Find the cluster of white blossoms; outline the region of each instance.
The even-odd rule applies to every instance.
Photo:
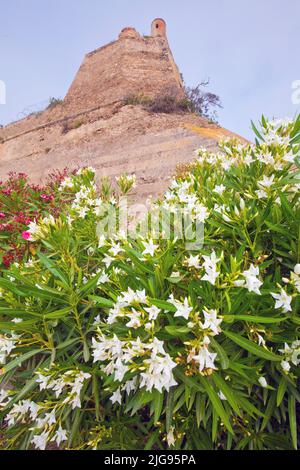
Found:
[[[67,440],[67,431],[63,429],[60,424],[58,424],[56,415],[59,407],[57,406],[49,411],[49,401],[44,405],[35,403],[34,401],[28,400],[22,400],[17,403],[15,403],[5,418],[8,427],[12,427],[19,423],[26,423],[30,426],[30,430],[34,432],[31,442],[35,447],[36,449],[45,450],[48,443],[55,442],[59,447],[61,443]]]
[[[130,288],[125,292],[121,292],[117,299],[117,301],[113,307],[109,311],[107,322],[110,326],[118,320],[116,319],[125,319],[127,328],[137,329],[143,325],[149,331],[152,327],[152,322],[156,320],[161,311],[160,309],[148,301],[145,290],[140,290],[134,291]]]
[[[126,194],[130,191],[136,187],[136,175],[134,174],[129,175],[125,174],[118,177],[116,177],[116,181],[122,193],[122,194]]]
[[[259,269],[258,265],[256,268],[252,263],[247,271],[246,269],[245,271],[241,273],[244,278],[243,280],[237,280],[234,282],[236,286],[246,288],[249,292],[253,292],[261,296],[260,287],[263,283],[258,277],[259,275]]]
[[[84,186],[76,193],[71,207],[76,213],[79,219],[85,219],[86,215],[93,211],[96,215],[100,215],[100,211],[102,210],[102,198],[96,198],[95,195],[97,189],[95,183],[90,186]]]
[[[114,380],[118,382],[122,383],[126,374],[130,376],[114,393],[111,399],[113,403],[118,402],[121,404],[122,397],[121,392],[126,391],[127,395],[138,388],[145,388],[148,392],[155,388],[160,392],[164,389],[169,390],[171,386],[176,385],[172,371],[177,365],[170,356],[164,349],[164,343],[156,338],[144,344],[139,337],[135,340],[121,340],[115,335],[111,338],[106,337],[102,334],[99,334],[97,339],[93,338],[92,342],[94,362],[104,362],[105,364],[100,368],[108,375],[114,375]]]
[[[210,342],[210,336],[213,337],[221,333],[221,329],[220,326],[222,322],[222,318],[218,317],[218,313],[216,309],[210,309],[204,308],[202,312],[204,321],[196,314],[194,320],[188,323],[188,326],[191,328],[199,327],[202,332],[203,338],[197,346],[193,346],[189,353],[187,359],[188,364],[193,361],[197,363],[199,367],[199,371],[201,374],[206,370],[217,370],[215,363],[216,358],[217,360],[217,353],[213,352],[209,349]]]
[[[217,353],[212,352],[209,350],[210,338],[206,335],[200,343],[198,347],[193,347],[190,351],[187,358],[187,362],[188,364],[194,361],[199,367],[199,372],[202,374],[204,370],[209,369],[213,370],[217,370],[215,363],[217,357]]]
[[[230,170],[231,167],[237,163],[237,158],[234,153],[232,149],[232,145],[227,147],[227,142],[220,143],[220,148],[224,151],[222,152],[212,153],[203,147],[199,148],[196,152],[198,156],[197,162],[202,165],[206,164],[220,168],[226,171]],[[242,144],[238,144],[235,148],[237,153],[240,155],[243,148]]]
[[[214,250],[213,250],[210,256],[202,255],[204,261],[202,265],[200,263],[200,255],[194,255],[196,256],[191,255],[185,259],[185,263],[189,268],[202,269],[204,270],[204,274],[201,280],[206,281],[215,286],[216,279],[220,276],[220,271],[218,271],[218,264],[222,258],[218,258]]]
[[[290,118],[286,118],[282,119],[275,119],[271,121],[267,121],[262,128],[262,132],[265,142],[269,145],[289,145],[290,141],[290,133],[294,125],[294,120]]]
[[[74,187],[74,181],[72,177],[66,177],[61,183],[59,189],[60,193],[61,192],[67,189],[73,189]]]
[[[284,358],[281,363],[282,368],[285,372],[289,372],[291,367],[290,362],[297,367],[300,363],[300,340],[296,340],[289,346],[286,342],[284,345],[284,349],[279,350],[284,356]]]
[[[85,381],[91,378],[91,375],[82,371],[74,370],[69,370],[58,376],[50,370],[44,370],[37,373],[36,383],[38,383],[41,391],[46,390],[51,390],[54,394],[56,400],[50,400],[49,397],[43,402],[37,403],[31,400],[26,399],[13,404],[10,410],[5,417],[5,421],[8,427],[12,427],[19,423],[27,423],[31,426],[30,429],[35,433],[31,441],[37,449],[44,450],[49,442],[56,442],[58,447],[62,442],[67,440],[67,431],[62,428],[59,420],[65,405],[71,406],[73,410],[76,408],[81,408],[81,402],[80,395]],[[0,408],[6,407],[10,402],[10,395],[14,396],[14,391],[0,390]],[[63,400],[55,401],[63,394]]]
[[[0,389],[0,409],[3,408],[5,408],[9,402],[9,393],[8,391],[4,389]]]
[[[56,398],[59,398],[62,393],[66,394],[63,401],[63,404],[71,405],[72,409],[81,408],[81,402],[80,395],[85,381],[91,378],[91,375],[82,371],[74,370],[69,370],[55,378],[53,374],[45,371],[38,373],[38,377],[36,381],[39,385],[40,390],[52,390],[54,393]]]
[[[195,191],[194,185],[195,181],[191,175],[189,180],[179,181],[175,179],[172,182],[169,190],[164,195],[163,201],[161,205],[163,209],[169,213],[188,216],[192,222],[203,223],[209,216],[209,210],[198,197]],[[157,205],[153,203],[153,208],[157,207]]]
[[[49,233],[51,226],[55,226],[55,218],[51,215],[50,215],[37,222],[35,221],[30,222],[29,227],[28,225],[27,231],[30,235],[29,240],[32,241],[37,241],[43,239],[45,239]]]
[[[56,372],[47,369],[37,372],[36,383],[39,385],[40,391],[46,390],[54,392],[55,398],[50,399],[48,395],[46,400],[37,403],[28,399],[22,400],[13,404],[10,410],[5,417],[5,421],[8,427],[13,427],[20,423],[26,423],[30,430],[34,432],[31,442],[37,449],[44,450],[49,442],[55,442],[58,446],[67,439],[68,432],[61,427],[60,420],[65,406],[71,406],[72,409],[81,408],[81,400],[80,395],[85,382],[91,378],[91,374],[77,370],[69,370],[57,376]],[[14,390],[0,390],[0,409],[8,406],[13,398],[15,394]],[[56,400],[62,395],[62,399]]]
[[[207,281],[213,285],[215,285],[216,280],[218,277],[220,273],[217,269],[217,266],[221,258],[217,258],[215,251],[213,249],[213,251],[210,256],[207,256],[203,255],[204,260],[203,267],[205,269],[205,273],[201,280],[203,281]]]
[[[283,281],[287,284],[289,283],[293,286],[294,286],[297,292],[300,293],[300,263],[296,264],[293,271],[291,271],[290,275],[290,279],[285,279],[284,277]]]
[[[294,125],[294,121],[288,118],[286,119],[279,119],[266,122],[262,129],[262,138],[265,140],[258,146],[251,144],[243,144],[233,139],[226,139],[220,142],[219,146],[222,152],[213,153],[202,147],[196,151],[200,165],[208,164],[222,169],[226,171],[230,169],[233,165],[242,164],[248,166],[253,162],[258,161],[266,165],[269,165],[271,169],[282,170],[285,165],[294,163],[297,156],[299,156],[299,144],[292,145],[290,135]],[[261,198],[263,196],[264,189],[259,189],[261,192]]]
[[[1,365],[5,364],[8,357],[16,346],[18,342],[19,336],[13,333],[10,335],[0,335],[0,365]]]

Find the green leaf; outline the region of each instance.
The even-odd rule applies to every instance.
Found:
[[[172,387],[169,391],[168,396],[167,394],[166,413],[166,429],[167,433],[168,433],[172,424],[173,417],[174,401],[174,387]]]
[[[223,347],[212,337],[211,338],[211,344],[213,348],[217,353],[218,354],[218,358],[220,361],[222,369],[224,370],[228,369],[229,365],[229,359],[227,354]]]
[[[155,389],[153,393],[154,397],[155,404],[154,419],[154,424],[156,424],[159,420],[161,416],[164,400],[164,393],[160,393],[159,391]]]
[[[4,374],[15,368],[20,366],[23,362],[36,355],[44,351],[41,349],[34,349],[36,350],[32,350],[16,358],[4,366],[2,370],[2,374],[3,372]]]
[[[166,301],[161,300],[159,299],[151,298],[149,299],[151,303],[151,304],[156,306],[161,309],[166,311],[175,312],[177,311],[176,307],[172,304]]]
[[[93,295],[89,295],[88,297],[89,299],[94,301],[98,306],[105,308],[111,308],[114,306],[114,302],[113,301],[99,296]]]
[[[264,141],[263,137],[262,136],[257,129],[253,121],[251,119],[251,125],[254,132],[258,138],[260,140]]]
[[[264,430],[270,421],[274,411],[276,404],[276,393],[272,393],[269,399],[265,412],[265,416],[262,423],[261,428],[261,430]]]
[[[216,392],[209,382],[208,382],[207,378],[205,378],[200,375],[199,378],[208,395],[213,407],[218,415],[219,416],[229,432],[232,434],[234,434],[229,418],[229,417],[224,408],[221,401]]]
[[[56,262],[50,259],[43,254],[38,252],[38,256],[41,262],[53,275],[55,277],[61,280],[62,283],[67,287],[69,287],[69,280],[67,276],[62,271],[58,269],[57,264],[57,260]]]
[[[157,430],[152,433],[151,433],[150,437],[145,446],[145,450],[151,450],[153,447],[155,443],[158,439],[160,434],[160,430],[158,428]]]
[[[291,395],[290,395],[288,399],[288,404],[289,422],[290,430],[294,449],[297,450],[297,427],[296,412],[296,408],[295,397]]]
[[[235,343],[249,352],[263,359],[273,361],[281,361],[282,357],[275,354],[259,346],[255,343],[235,333],[227,331],[223,331],[223,333]]]
[[[274,317],[269,317],[245,315],[224,315],[222,320],[226,323],[232,323],[236,321],[246,321],[254,323],[263,323],[268,324],[279,323],[286,320],[288,318],[286,317],[280,317],[282,318]]]
[[[181,327],[174,325],[169,325],[165,327],[165,329],[170,335],[174,336],[178,336],[190,333],[191,330],[187,327]]]
[[[281,406],[280,405],[282,401],[284,396],[287,389],[287,381],[285,377],[283,375],[280,380],[277,392],[277,406]]]
[[[219,388],[226,398],[227,398],[228,402],[236,413],[240,416],[240,409],[238,404],[235,398],[234,393],[224,380],[217,374],[219,373],[215,373],[211,376],[217,388]]]

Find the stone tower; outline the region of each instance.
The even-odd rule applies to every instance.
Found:
[[[174,61],[168,42],[166,34],[166,22],[161,19],[155,19],[152,24],[152,36],[141,37],[134,28],[128,27],[122,30],[117,40],[86,55],[84,60],[65,98],[65,105],[75,107],[77,111],[93,107],[101,104],[105,106],[119,102],[130,95],[139,93],[151,97],[158,95],[167,91],[179,97],[184,97],[183,86],[179,71]]]

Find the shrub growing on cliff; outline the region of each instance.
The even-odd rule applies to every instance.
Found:
[[[128,238],[120,230],[110,239],[97,232],[105,203],[97,192],[91,170],[84,170],[62,184],[62,195],[69,188],[76,194],[67,214],[29,227],[29,233],[38,248],[30,261],[11,268],[0,281],[1,294],[0,307],[0,347],[2,367],[0,404],[2,420],[5,425],[3,447],[23,449],[55,446],[72,449],[161,449],[169,446],[174,449],[288,449],[297,447],[296,406],[300,401],[297,385],[300,357],[299,324],[300,263],[299,240],[299,175],[300,117],[295,121],[263,121],[261,132],[257,131],[257,145],[245,145],[228,141],[221,143],[219,153],[209,153],[203,148],[187,173],[174,180],[169,190],[152,210],[151,215],[159,208],[171,214],[182,208],[191,221],[189,229],[204,222],[204,246],[188,246],[183,239],[150,233]],[[127,189],[134,181],[124,179],[119,183]],[[106,198],[114,208],[117,202],[105,191]]]
[[[190,111],[196,113],[213,121],[217,122],[217,113],[216,108],[222,108],[221,100],[219,96],[213,93],[204,91],[204,88],[208,86],[210,80],[205,80],[207,81],[203,81],[195,87],[189,87],[185,86],[185,91],[188,103],[188,107]]]

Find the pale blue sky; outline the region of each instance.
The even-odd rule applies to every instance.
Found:
[[[63,97],[66,93],[85,53],[114,40],[124,26],[134,26],[142,34],[149,34],[151,21],[156,17],[162,17],[167,21],[169,41],[176,61],[188,85],[193,85],[209,76],[211,80],[210,90],[220,95],[225,108],[219,112],[220,123],[225,127],[246,136],[252,136],[249,126],[250,119],[258,120],[262,112],[270,117],[292,116],[300,110],[291,100],[292,82],[300,79],[299,45],[300,41],[300,0],[108,0],[0,0],[0,80],[5,81],[7,89],[7,105],[0,105],[0,125],[20,118],[23,109],[33,109],[48,100],[50,96]]]

